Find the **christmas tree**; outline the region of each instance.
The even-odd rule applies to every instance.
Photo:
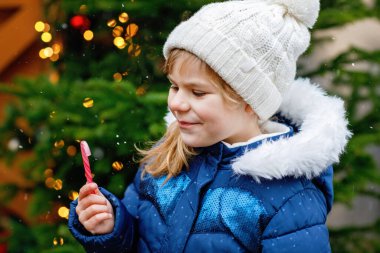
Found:
[[[23,163],[23,174],[30,184],[24,185],[1,185],[1,196],[3,200],[11,199],[19,192],[27,193],[31,198],[27,212],[31,218],[28,222],[10,217],[5,222],[11,235],[8,241],[9,252],[82,252],[82,248],[72,237],[67,228],[68,204],[77,197],[79,188],[85,183],[79,145],[79,140],[87,140],[93,152],[90,161],[96,182],[121,198],[125,188],[133,178],[138,166],[138,158],[135,147],[147,147],[147,141],[155,141],[160,138],[165,128],[163,120],[166,110],[167,81],[161,70],[163,65],[162,46],[169,32],[182,20],[186,19],[203,5],[213,1],[199,0],[168,1],[160,0],[138,0],[132,1],[105,0],[89,1],[51,0],[44,2],[45,19],[32,24],[41,36],[40,57],[51,62],[52,68],[48,73],[34,79],[18,78],[13,86],[1,86],[1,91],[14,95],[18,99],[7,107],[6,118],[0,127],[1,156],[11,163],[18,153],[32,151],[32,157]],[[335,179],[336,202],[348,203],[358,194],[366,194],[380,199],[379,193],[368,185],[380,186],[380,174],[373,158],[367,151],[368,145],[380,145],[379,94],[380,76],[379,71],[352,68],[352,64],[365,63],[369,66],[380,66],[380,52],[367,52],[359,48],[350,48],[333,59],[309,71],[301,63],[302,75],[314,78],[333,75],[329,92],[343,97],[346,102],[350,127],[354,134],[340,164],[334,167],[335,173],[341,175]],[[359,0],[326,1],[321,1],[321,15],[314,29],[325,29],[346,24],[370,16],[379,18],[380,2],[376,1],[372,7],[368,7]],[[380,252],[380,244],[376,239],[380,234],[380,221],[368,227],[331,230],[331,241],[334,252]],[[364,101],[371,103],[372,107],[365,115],[358,115],[357,107]],[[312,53],[315,46],[331,38],[314,38],[308,53]],[[347,95],[339,93],[340,87],[350,87],[351,92]]]

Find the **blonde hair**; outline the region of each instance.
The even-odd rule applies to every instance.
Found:
[[[184,168],[189,169],[189,161],[193,156],[197,154],[194,148],[186,145],[183,141],[181,136],[179,127],[176,121],[169,125],[164,135],[160,141],[149,150],[136,149],[144,157],[139,161],[143,168],[142,176],[148,173],[155,177],[167,175],[165,182],[166,182],[171,178],[177,176]],[[173,49],[170,53],[164,65],[164,72],[166,75],[170,74],[176,61],[180,57],[185,57],[190,60],[194,61],[194,64],[200,64],[200,67],[204,67],[205,71],[209,75],[211,83],[220,89],[223,99],[230,104],[240,104],[243,100],[212,68],[193,54],[181,49]]]

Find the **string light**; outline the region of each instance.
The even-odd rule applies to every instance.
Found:
[[[116,82],[120,82],[122,79],[122,75],[118,72],[114,74],[113,77]]]
[[[37,32],[43,32],[45,27],[45,26],[44,22],[40,21],[38,21],[36,22],[34,27]]]
[[[60,245],[61,247],[64,243],[64,239],[62,237],[58,238],[54,237],[53,241],[53,245],[56,246]]]
[[[141,54],[141,49],[139,45],[134,46],[132,40],[132,39],[137,33],[139,29],[138,25],[134,23],[129,24],[125,29],[121,26],[117,25],[117,21],[115,19],[111,19],[107,21],[107,26],[113,28],[112,33],[113,37],[115,37],[113,41],[113,43],[116,47],[120,49],[124,49],[127,45],[129,54],[133,56],[137,56]],[[119,15],[118,20],[122,23],[126,23],[129,21],[129,17],[127,13],[125,12],[124,12]]]
[[[69,146],[68,147],[66,151],[68,155],[72,157],[75,156],[77,152],[77,148],[75,146],[71,145]]]
[[[70,191],[68,196],[70,200],[74,201],[75,200],[78,198],[79,194],[78,192],[74,191]]]
[[[61,179],[56,179],[58,180],[55,180],[53,187],[56,191],[57,189],[57,191],[62,189],[63,185],[63,183]]]
[[[59,54],[61,51],[61,47],[58,43],[54,43],[51,47],[42,48],[39,52],[39,56],[41,59],[45,59],[49,58],[52,62],[54,62],[58,61],[60,57]],[[49,32],[51,28],[51,26],[47,23],[45,23],[41,21],[37,21],[34,26],[35,30],[42,33],[40,37],[41,37],[41,40],[45,43],[49,43],[52,41],[53,37],[52,33]]]
[[[94,100],[90,98],[85,98],[83,101],[83,105],[85,108],[89,108],[93,107],[94,103]]]
[[[41,40],[46,43],[50,42],[52,39],[52,35],[48,32],[43,32],[41,35]]]
[[[47,32],[51,31],[50,30],[50,25],[48,23],[44,23],[44,30],[42,31]]]
[[[67,207],[63,206],[58,209],[58,215],[62,218],[64,218],[68,219],[69,213],[69,209]]]
[[[50,47],[46,47],[43,52],[43,53],[45,57],[46,58],[51,57],[53,54],[53,49]]]
[[[45,181],[45,185],[49,188],[53,188],[55,183],[55,182],[54,178],[50,177],[48,177]]]
[[[129,18],[128,14],[125,12],[121,13],[119,16],[119,20],[121,23],[125,23],[128,22]]]
[[[119,162],[120,161],[116,161],[112,163],[113,170],[114,168],[117,172],[118,171],[122,170],[124,166],[123,163]]]
[[[54,54],[50,57],[50,59],[52,62],[56,62],[59,58],[59,55],[57,54],[52,53]]]
[[[45,177],[49,177],[53,176],[53,170],[49,168],[45,170],[44,173]]]
[[[137,88],[136,91],[136,95],[141,96],[143,96],[146,92],[146,88],[143,86],[141,86]]]
[[[115,27],[117,23],[115,19],[111,19],[107,21],[107,26],[110,27]]]
[[[49,115],[50,118],[54,118],[56,113],[55,111],[52,111]]]
[[[113,35],[114,37],[118,37],[121,36],[124,30],[124,28],[120,26],[116,26],[113,30]]]
[[[64,144],[64,140],[58,140],[60,141],[56,141],[54,144],[54,147],[59,148],[60,148],[64,147],[65,143]]]
[[[93,39],[94,35],[92,31],[90,30],[86,30],[83,34],[84,39],[87,41],[91,41]]]
[[[128,52],[131,56],[136,57],[140,55],[141,53],[141,47],[137,44],[131,44],[128,48]]]
[[[41,59],[45,59],[48,57],[46,57],[44,49],[41,49],[39,52],[39,56]]]
[[[87,11],[87,6],[83,4],[83,5],[80,6],[79,11],[81,13],[86,13]]]
[[[55,43],[52,45],[53,53],[55,54],[59,54],[61,51],[61,45],[57,44],[59,43]]]
[[[126,36],[131,37],[131,38],[135,36],[137,33],[139,28],[138,25],[137,25],[133,23],[131,24],[129,24],[126,29]]]
[[[114,40],[114,45],[120,49],[121,49],[125,48],[126,44],[125,40],[121,37],[116,37]]]

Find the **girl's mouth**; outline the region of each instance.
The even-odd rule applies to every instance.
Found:
[[[189,128],[195,125],[197,125],[200,123],[195,123],[183,121],[178,121],[180,129],[181,128]]]

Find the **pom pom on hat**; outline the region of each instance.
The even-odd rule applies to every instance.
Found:
[[[319,0],[272,0],[273,2],[274,3],[279,4],[284,6],[289,14],[304,24],[309,28],[312,28],[315,23],[317,19],[320,7],[320,5]]]

